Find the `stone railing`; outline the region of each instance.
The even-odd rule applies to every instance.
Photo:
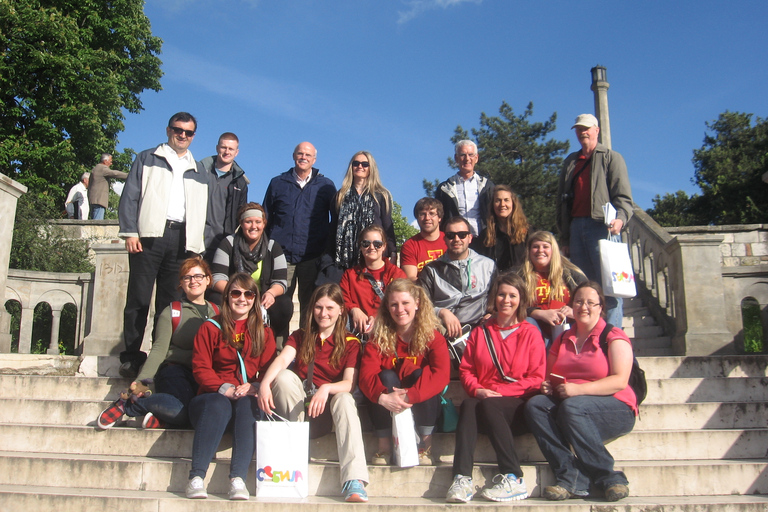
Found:
[[[768,275],[766,226],[738,226],[663,228],[641,209],[636,208],[628,226],[628,237],[639,293],[657,321],[672,339],[672,350],[678,355],[704,355],[736,352],[742,332],[740,304],[745,297],[755,297],[764,311],[768,302],[768,285],[764,284]]]

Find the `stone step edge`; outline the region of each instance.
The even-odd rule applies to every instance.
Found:
[[[0,496],[5,495],[4,503],[9,500],[8,495],[26,495],[35,503],[47,503],[43,497],[49,497],[60,505],[63,497],[73,500],[113,500],[120,503],[124,510],[137,510],[136,506],[147,505],[139,510],[178,510],[191,509],[229,510],[229,507],[242,507],[239,503],[230,503],[225,494],[211,494],[207,500],[188,500],[182,493],[151,491],[126,491],[104,490],[86,494],[70,487],[45,487],[10,485],[0,485]],[[726,506],[728,511],[743,510],[733,506],[742,506],[744,511],[755,511],[764,510],[768,503],[768,495],[731,495],[667,497],[635,497],[631,496],[612,505],[601,499],[570,500],[566,502],[554,503],[541,498],[531,498],[514,502],[514,508],[550,510],[555,506],[561,511],[591,511],[608,506],[612,510],[634,511],[663,510],[668,506],[678,512],[693,512]],[[252,495],[249,501],[259,503],[263,510],[270,512],[284,512],[286,504],[309,507],[318,512],[336,512],[340,506],[348,507],[341,496],[337,497],[312,496],[302,499],[257,498]],[[446,504],[443,499],[431,498],[383,498],[373,497],[366,505],[366,510],[377,509],[386,512],[394,508],[432,508],[446,510]],[[477,499],[461,506],[462,510],[476,508],[485,510],[489,507],[497,508],[501,504]],[[135,506],[130,507],[131,501]]]

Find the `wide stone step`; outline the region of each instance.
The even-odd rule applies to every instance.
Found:
[[[644,357],[639,358],[640,365],[646,372],[647,378],[661,379],[668,378],[742,377],[768,377],[768,355],[756,355],[699,356]]]
[[[226,494],[211,494],[207,500],[187,500],[182,493],[168,492],[93,490],[85,491],[76,487],[34,487],[15,485],[0,485],[0,499],[6,512],[27,512],[31,510],[54,510],[64,512],[102,511],[159,512],[225,512],[246,510],[247,503],[227,501]],[[599,498],[554,503],[535,497],[513,503],[514,509],[527,512],[588,512],[607,511],[638,512],[660,511],[667,512],[700,512],[708,510],[727,512],[764,512],[768,506],[768,497],[757,495],[728,495],[724,496],[690,496],[678,497],[656,496],[631,496],[617,503],[608,503]],[[312,497],[304,499],[272,499],[256,498],[252,496],[248,504],[258,503],[260,512],[285,512],[288,506],[291,510],[311,512],[339,512],[348,511],[352,505],[344,503],[341,497]],[[416,512],[445,510],[454,508],[445,504],[443,499],[423,498],[384,498],[372,496],[365,509],[374,512],[390,512],[394,510]],[[462,511],[478,511],[498,510],[500,505],[477,498],[469,503],[460,505]]]
[[[658,337],[662,337],[664,334],[663,328],[657,325],[624,325],[623,329],[629,338],[633,340],[640,339],[648,339]]]
[[[768,401],[768,377],[746,377],[744,378],[686,378],[664,379],[647,379],[648,392],[646,400],[649,403],[667,403],[722,402],[759,402]]]
[[[154,492],[165,491],[184,493],[190,468],[190,459],[161,459],[144,457],[65,455],[30,453],[0,452],[0,485],[39,485],[43,482],[50,487],[64,487],[76,480],[83,489]],[[768,493],[768,461],[764,460],[682,461],[669,462],[647,461],[617,462],[616,468],[625,472],[629,481],[633,496],[689,496]],[[373,497],[432,498],[439,499],[444,497],[452,480],[452,467],[444,463],[436,467],[419,466],[406,469],[370,466],[368,492]],[[338,496],[341,485],[338,463],[314,463],[309,466],[309,491],[312,496]],[[540,496],[542,487],[555,484],[554,476],[546,463],[522,466],[526,482],[531,497]],[[228,489],[229,459],[211,463],[206,480],[207,491],[216,494],[225,494]],[[475,466],[472,482],[479,488],[490,485],[498,469],[495,465],[484,464]],[[251,464],[247,485],[255,493],[255,465]]]
[[[655,319],[647,309],[638,309],[633,311],[631,316],[625,315],[623,319],[622,326],[626,331],[626,327],[651,326],[656,326],[657,324]]]
[[[91,400],[105,400],[114,401],[130,384],[130,380],[121,378],[58,376],[0,375],[0,398],[13,398],[20,397],[29,398],[66,400],[70,399]]]
[[[194,432],[190,430],[159,429],[149,430],[116,427],[106,431],[98,431],[92,427],[22,425],[0,425],[0,436],[7,451],[103,455],[108,456],[120,453],[126,456],[177,457],[191,454]],[[756,459],[764,456],[768,442],[768,428],[725,430],[721,429],[664,431],[660,430],[637,430],[612,442],[609,448],[616,460],[676,460],[709,458],[714,459],[733,458]],[[543,462],[544,458],[532,436],[528,434],[516,437],[516,448],[522,462]],[[310,442],[310,456],[322,460],[337,460],[335,441],[332,434]],[[453,434],[434,434],[433,453],[441,462],[452,462],[455,441]],[[486,436],[480,436],[474,457],[478,463],[495,462],[495,454]],[[225,434],[217,453],[218,457],[230,458],[231,453],[231,439]],[[376,449],[376,441],[371,433],[363,433],[368,461]]]

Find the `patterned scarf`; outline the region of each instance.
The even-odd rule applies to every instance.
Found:
[[[238,272],[245,272],[252,274],[260,269],[262,260],[267,256],[268,250],[268,244],[266,240],[266,236],[262,235],[253,250],[250,250],[248,242],[238,229],[234,236],[233,243],[233,252],[232,256],[235,269]]]
[[[356,262],[358,255],[357,239],[360,232],[365,228],[373,224],[376,203],[372,195],[368,191],[360,197],[352,186],[345,196],[340,209],[336,238],[336,248],[335,263],[345,269],[351,268]]]

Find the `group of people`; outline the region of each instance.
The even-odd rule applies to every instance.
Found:
[[[422,198],[413,209],[421,232],[404,243],[398,262],[391,212],[392,196],[383,185],[373,155],[362,150],[351,158],[340,190],[314,167],[318,151],[306,141],[293,150],[294,167],[272,179],[262,204],[247,202],[247,178],[234,161],[239,149],[236,135],[227,132],[218,139],[217,155],[196,163],[188,149],[198,127],[193,116],[184,112],[173,115],[166,130],[168,142],[139,154],[128,175],[119,209],[120,231],[129,253],[130,273],[124,320],[126,350],[121,353],[121,373],[133,379],[130,397],[117,400],[96,420],[100,428],[110,428],[125,414],[140,417],[145,428],[192,425],[195,433],[187,497],[206,498],[204,475],[225,430],[233,431],[230,500],[250,497],[244,483],[255,443],[254,422],[274,412],[293,421],[309,420],[311,438],[336,431],[343,494],[347,501],[367,501],[368,472],[354,391],[359,385],[378,443],[371,465],[392,463],[392,415],[411,408],[418,435],[420,464],[432,464],[431,441],[441,412],[441,394],[449,382],[453,356],[467,397],[461,404],[449,502],[467,502],[475,495],[471,477],[477,433],[489,434],[499,462],[499,473],[481,495],[496,502],[528,497],[512,436],[531,431],[555,473],[557,484],[544,489],[544,497],[555,500],[588,495],[590,482],[612,502],[628,495],[627,481],[602,443],[632,430],[638,405],[628,382],[633,350],[601,289],[597,241],[608,234],[617,235],[631,215],[631,197],[623,158],[597,142],[597,120],[587,113],[578,117],[574,126],[583,149],[567,157],[559,185],[558,219],[566,245],[561,250],[553,235],[530,227],[515,191],[474,173],[478,147],[469,139],[455,144],[458,173],[439,185],[434,198]],[[148,358],[140,349],[154,286],[156,293],[153,345]],[[301,329],[288,334],[294,290],[298,284]],[[618,215],[608,228],[602,223],[602,200],[613,203]],[[450,342],[468,332],[464,354],[449,351]],[[608,349],[603,352],[599,340],[606,328]],[[582,258],[584,266],[569,262],[566,246],[574,260]]]
[[[110,184],[108,179],[123,179],[127,178],[127,173],[110,169],[112,162],[112,155],[106,153],[101,155],[100,162],[94,167],[90,173],[86,172],[81,175],[80,181],[71,188],[65,200],[65,207],[68,218],[79,220],[103,220],[109,201],[109,192]]]

